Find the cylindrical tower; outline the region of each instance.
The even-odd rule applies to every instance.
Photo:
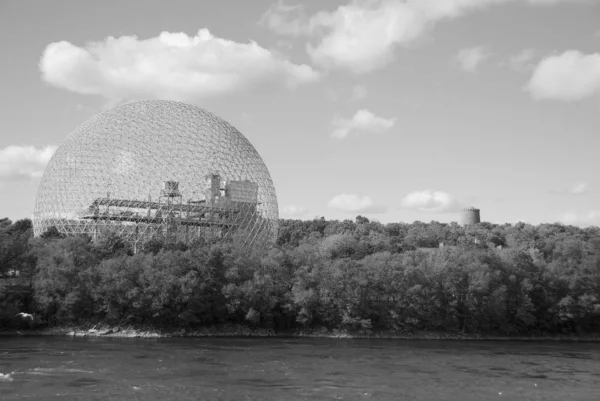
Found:
[[[462,225],[468,225],[480,223],[480,209],[478,209],[474,207],[467,207],[462,210],[461,215],[461,220],[460,220]]]

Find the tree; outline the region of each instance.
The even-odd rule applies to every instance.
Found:
[[[13,223],[8,219],[2,219],[0,222],[0,278],[5,277],[27,277],[31,275],[33,268],[33,263],[29,251],[30,248],[29,241],[33,233],[31,220],[27,219],[19,220]]]

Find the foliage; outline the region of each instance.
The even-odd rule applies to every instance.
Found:
[[[277,245],[266,251],[252,251],[235,242],[217,244],[201,243],[186,246],[157,238],[135,253],[120,238],[107,234],[92,241],[87,237],[64,237],[51,232],[39,238],[31,239],[31,223],[26,220],[14,223],[0,219],[0,271],[5,281],[16,272],[29,279],[20,281],[20,292],[0,287],[0,328],[18,325],[14,318],[17,311],[32,312],[51,325],[96,322],[187,328],[230,322],[279,330],[320,326],[357,330],[431,331],[504,334],[591,333],[600,329],[600,229],[547,224],[533,226],[521,223],[514,225],[496,225],[485,223],[467,227],[444,223],[382,224],[360,216],[354,221],[282,220]]]

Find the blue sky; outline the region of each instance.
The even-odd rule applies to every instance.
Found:
[[[55,149],[75,128],[98,112],[125,102],[143,99],[170,99],[196,104],[229,121],[252,142],[265,161],[275,182],[281,217],[345,219],[361,214],[380,221],[454,221],[460,207],[473,205],[482,209],[482,220],[493,222],[560,222],[579,225],[600,225],[600,134],[600,0],[381,0],[281,2],[266,1],[65,1],[41,2],[6,0],[0,3],[0,108],[0,215],[15,219],[31,216],[41,172]]]

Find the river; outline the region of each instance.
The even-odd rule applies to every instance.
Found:
[[[211,338],[135,339],[44,337],[0,337],[0,400],[303,400],[574,400],[591,401],[600,399],[600,343],[434,341],[249,338]]]

